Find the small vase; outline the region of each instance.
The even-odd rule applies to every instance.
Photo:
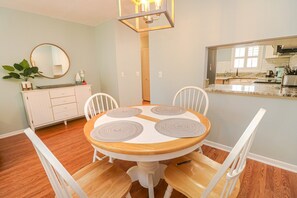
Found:
[[[29,81],[23,81],[22,80],[21,85],[23,91],[28,90],[32,90],[32,83]]]

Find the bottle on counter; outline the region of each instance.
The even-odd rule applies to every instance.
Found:
[[[77,73],[75,79],[76,84],[79,85],[80,85],[82,81],[79,73]]]

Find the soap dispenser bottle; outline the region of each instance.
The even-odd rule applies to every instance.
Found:
[[[80,85],[82,81],[81,80],[80,74],[78,73],[77,72],[75,79],[76,84],[79,85]]]

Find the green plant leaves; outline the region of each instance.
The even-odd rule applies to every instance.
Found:
[[[14,66],[14,68],[18,70],[18,71],[22,71],[24,69],[22,65],[15,63]]]
[[[30,66],[27,60],[25,59],[23,59],[23,60],[20,64],[22,67],[26,69],[26,68],[30,68]]]
[[[9,79],[13,77],[11,76],[4,76],[1,78],[5,79]]]
[[[23,73],[23,76],[30,76],[32,73],[32,68],[26,68]]]
[[[20,79],[20,75],[16,73],[12,72],[10,72],[9,75],[14,78],[19,79]]]
[[[37,67],[31,67],[32,73],[38,73],[39,68]]]
[[[5,70],[10,71],[14,71],[16,69],[13,67],[8,65],[4,65],[2,66]]]
[[[23,59],[20,63],[16,63],[12,66],[8,65],[5,65],[1,66],[7,71],[8,71],[8,75],[1,77],[4,79],[8,79],[13,78],[18,79],[22,79],[26,81],[30,78],[40,77],[39,72],[39,68],[37,67],[31,67],[26,59]]]

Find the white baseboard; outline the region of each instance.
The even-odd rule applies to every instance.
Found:
[[[6,138],[9,137],[20,134],[24,132],[24,129],[22,129],[20,130],[14,131],[0,135],[0,139]]]
[[[252,153],[248,153],[248,158],[259,162],[273,166],[286,170],[297,173],[297,166],[292,164],[273,159],[267,157]],[[204,140],[203,143],[204,144],[208,146],[212,147],[229,152],[231,151],[232,147],[231,147],[221,144],[207,140]]]

